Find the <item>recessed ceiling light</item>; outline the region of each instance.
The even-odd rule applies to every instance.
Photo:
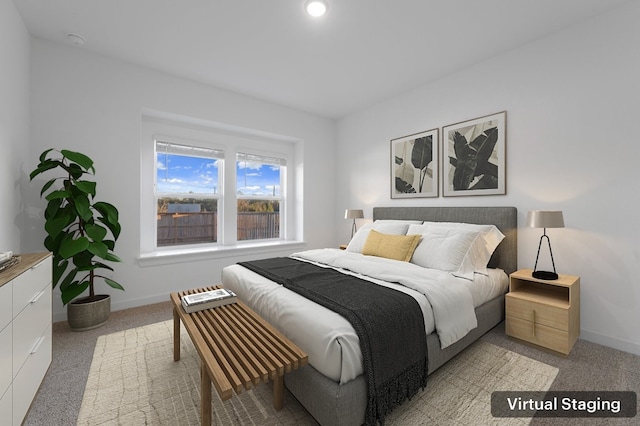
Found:
[[[326,1],[322,0],[307,0],[305,4],[305,9],[308,14],[314,17],[319,17],[324,15],[328,9],[328,5]]]

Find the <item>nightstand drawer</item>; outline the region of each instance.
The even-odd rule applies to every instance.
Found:
[[[564,331],[543,325],[537,322],[535,324],[531,321],[527,321],[520,318],[507,315],[506,320],[505,331],[507,335],[538,345],[545,347],[564,354],[568,354],[573,343],[570,344],[568,331]]]
[[[569,310],[566,308],[539,303],[528,300],[521,299],[511,294],[506,294],[506,315],[526,321],[542,325],[559,330],[567,332],[569,329]]]

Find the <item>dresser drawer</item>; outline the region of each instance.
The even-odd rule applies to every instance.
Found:
[[[50,256],[45,259],[24,272],[13,280],[13,316],[16,316],[39,294],[46,284],[51,285],[52,263],[52,259]]]
[[[10,325],[1,331],[0,332],[0,397],[9,387],[13,378],[12,371],[12,327]]]
[[[0,419],[6,419],[8,420],[12,418],[13,403],[12,396],[12,391],[11,387],[3,392],[0,390]]]
[[[17,426],[21,424],[42,381],[51,363],[52,345],[52,331],[51,324],[49,324],[38,340],[38,345],[34,347],[23,366],[14,380],[13,385],[13,424]]]
[[[38,344],[45,330],[51,326],[52,318],[51,286],[47,283],[40,291],[13,321],[13,372],[14,378],[33,350]]]
[[[565,307],[559,307],[547,304],[542,304],[528,300],[524,300],[510,294],[506,294],[506,304],[505,313],[510,316],[520,318],[520,319],[564,331],[569,331],[569,309]]]
[[[10,281],[4,285],[0,287],[0,331],[4,329],[8,325],[9,325],[13,317],[12,310],[12,281]]]
[[[507,335],[532,343],[539,345],[564,354],[568,354],[571,348],[572,344],[570,344],[569,333],[561,330],[530,321],[527,321],[520,318],[507,315],[506,320],[505,331]]]

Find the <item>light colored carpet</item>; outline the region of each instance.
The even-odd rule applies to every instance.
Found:
[[[181,361],[173,362],[171,320],[98,337],[77,425],[199,425],[200,384],[198,356],[186,332],[181,333]],[[528,424],[530,419],[499,419],[491,417],[490,406],[491,391],[548,390],[559,369],[485,342],[479,341],[429,377],[427,388],[388,416],[386,424],[411,426],[423,424],[452,425],[509,424]],[[313,425],[318,424],[289,393],[285,392],[285,407],[278,412],[273,408],[272,387],[268,382],[223,402],[218,399],[214,388],[213,415],[215,425]]]

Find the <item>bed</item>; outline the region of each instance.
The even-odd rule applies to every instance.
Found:
[[[337,314],[320,307],[240,265],[231,265],[222,271],[222,285],[236,292],[239,297],[309,354],[309,365],[285,375],[285,385],[321,425],[358,425],[364,422],[367,399],[367,382],[358,363],[357,339],[347,331],[337,337],[348,325],[334,321],[346,321]],[[382,230],[389,229],[381,225],[377,229],[375,224],[408,222],[407,229],[420,230],[423,222],[430,223],[437,222],[493,225],[504,235],[491,255],[485,274],[471,274],[475,281],[492,281],[492,290],[472,295],[474,323],[466,328],[462,337],[445,335],[444,326],[437,327],[438,308],[431,314],[421,305],[425,317],[428,369],[429,375],[504,319],[504,294],[508,285],[507,275],[517,269],[517,212],[515,207],[377,207],[373,209],[374,222],[368,228]],[[358,253],[357,234],[346,251],[336,249],[314,250],[303,253],[304,261],[314,263],[330,258],[340,262],[349,262],[358,257],[371,258]],[[464,274],[452,279],[453,272],[431,271],[438,280],[448,280],[456,284],[467,285]],[[395,280],[385,275],[395,261],[382,260],[383,279]],[[393,287],[398,285],[373,277],[372,281]],[[349,267],[349,274],[361,276],[357,269]],[[430,314],[434,318],[433,325],[426,320]],[[408,295],[414,291],[402,288]],[[450,307],[438,311],[452,311]],[[326,342],[333,346],[325,348]]]

